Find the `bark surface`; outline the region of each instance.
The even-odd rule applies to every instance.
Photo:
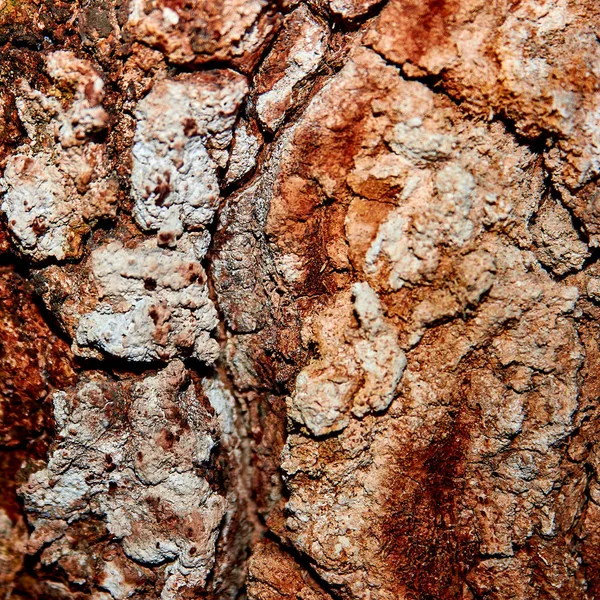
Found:
[[[261,600],[600,599],[600,191],[600,5],[591,0],[0,0],[0,482],[0,597],[13,600],[236,599]]]

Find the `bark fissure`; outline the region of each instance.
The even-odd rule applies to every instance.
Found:
[[[594,598],[600,593],[598,428],[600,304],[598,179],[600,175],[600,47],[594,25],[600,15],[593,1],[560,0],[486,3],[473,0],[59,0],[0,1],[0,457],[0,479],[8,490],[0,502],[0,595],[8,599],[246,598],[250,600]]]

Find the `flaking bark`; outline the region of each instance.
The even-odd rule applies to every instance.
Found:
[[[0,597],[8,599],[121,600],[206,598],[263,600],[592,599],[600,597],[599,373],[600,297],[598,180],[600,176],[600,12],[594,1],[374,0],[0,0],[0,482]]]

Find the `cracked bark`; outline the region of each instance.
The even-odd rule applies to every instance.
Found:
[[[3,598],[96,600],[201,598],[296,599],[590,599],[600,596],[599,371],[600,285],[597,190],[600,173],[600,48],[595,1],[372,0],[0,0],[0,481],[0,590]]]

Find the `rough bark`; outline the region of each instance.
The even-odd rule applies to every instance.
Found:
[[[600,598],[600,345],[600,203],[600,9],[594,0],[21,0],[0,0],[0,481],[0,588],[3,598],[100,600],[206,598],[264,600],[588,599]]]

